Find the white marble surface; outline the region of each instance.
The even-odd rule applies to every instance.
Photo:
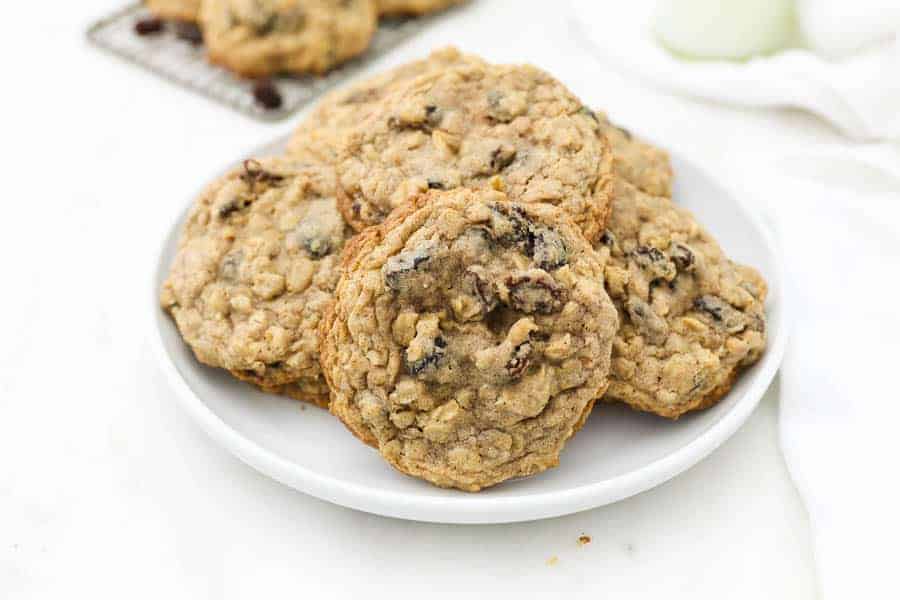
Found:
[[[615,505],[555,520],[503,526],[461,527],[400,522],[338,508],[299,494],[259,475],[211,443],[177,407],[144,342],[150,326],[144,302],[152,252],[165,223],[207,177],[257,144],[290,130],[290,124],[260,125],[140,72],[84,43],[83,30],[90,20],[119,5],[116,0],[58,4],[17,3],[2,42],[9,62],[2,120],[3,216],[0,309],[0,576],[0,598],[94,597],[99,598],[430,597],[438,598],[512,593],[601,598],[814,598],[816,586],[807,518],[779,454],[776,430],[777,385],[744,428],[711,457],[671,483]],[[374,66],[380,68],[452,42],[497,61],[532,61],[554,72],[586,100],[637,131],[645,131],[721,174],[726,184],[753,158],[765,156],[772,148],[824,144],[840,153],[846,144],[835,132],[807,115],[789,112],[740,111],[658,94],[594,62],[578,47],[556,2],[482,0]],[[576,544],[582,533],[593,537],[587,547]]]

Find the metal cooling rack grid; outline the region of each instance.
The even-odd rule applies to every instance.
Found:
[[[238,78],[226,70],[206,62],[203,45],[194,45],[176,35],[173,27],[166,27],[161,33],[141,36],[135,33],[135,23],[152,16],[140,3],[129,6],[94,23],[87,31],[88,39],[99,47],[150,71],[157,75],[259,120],[274,121],[286,118],[358,71],[369,61],[375,60],[424,29],[437,17],[382,19],[369,49],[361,56],[322,76],[280,77],[273,80],[282,97],[282,106],[276,109],[266,109],[255,101],[253,93],[254,81]]]

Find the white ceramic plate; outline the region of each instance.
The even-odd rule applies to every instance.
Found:
[[[694,465],[732,435],[751,414],[776,373],[786,344],[785,305],[779,260],[772,237],[755,216],[689,161],[672,157],[677,178],[675,199],[695,212],[734,258],[758,267],[770,283],[768,314],[769,346],[761,361],[745,373],[728,395],[715,407],[673,422],[617,406],[598,403],[584,429],[567,444],[559,467],[529,479],[508,482],[476,494],[439,489],[395,471],[373,450],[360,443],[326,411],[291,400],[261,393],[231,378],[227,373],[200,365],[181,339],[172,321],[158,306],[158,291],[175,253],[184,214],[171,224],[156,260],[148,301],[153,315],[153,343],[163,370],[184,407],[212,438],[243,461],[288,486],[328,501],[367,512],[407,519],[451,523],[500,523],[554,517],[611,503],[654,487]]]

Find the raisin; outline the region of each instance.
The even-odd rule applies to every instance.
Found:
[[[656,248],[651,246],[640,246],[632,252],[634,260],[639,267],[651,275],[653,280],[659,278],[669,281],[676,276],[676,270],[675,266],[663,252]]]
[[[202,32],[198,25],[195,23],[187,21],[180,21],[175,24],[175,33],[176,37],[197,47],[203,43],[203,37]]]
[[[565,292],[547,272],[538,270],[532,270],[507,277],[505,284],[509,290],[509,304],[516,310],[526,313],[552,314],[561,310],[565,300]]]
[[[227,218],[232,214],[245,208],[251,204],[258,193],[257,185],[266,186],[273,185],[277,185],[283,181],[284,177],[275,173],[265,170],[259,161],[252,159],[244,160],[243,167],[243,171],[239,176],[241,180],[250,188],[250,192],[249,196],[241,195],[234,197],[220,207],[218,211],[218,216],[223,219]]]
[[[243,164],[244,171],[240,176],[241,180],[246,184],[252,187],[255,183],[270,184],[277,184],[283,182],[284,176],[265,170],[260,162],[254,159],[246,159]]]
[[[262,79],[256,81],[253,86],[253,96],[255,101],[266,109],[271,110],[277,109],[281,107],[283,103],[283,99],[281,94],[273,82],[269,79]]]
[[[402,117],[392,116],[388,118],[387,124],[391,129],[402,130],[417,130],[429,133],[440,124],[443,117],[443,113],[439,108],[433,105],[427,105],[423,108],[423,112],[412,120]]]
[[[653,344],[659,344],[665,341],[668,331],[668,325],[660,316],[655,313],[650,305],[644,301],[636,297],[630,297],[626,303],[625,307],[631,321],[646,338]]]
[[[397,293],[408,289],[413,275],[425,264],[431,259],[431,247],[421,247],[395,255],[387,260],[382,269],[383,278],[386,286]]]
[[[540,268],[550,272],[568,263],[567,253],[567,249],[561,236],[553,230],[546,228],[540,228],[533,231],[533,235],[531,245],[531,253],[534,260]]]
[[[161,33],[164,30],[165,24],[162,19],[154,17],[138,20],[133,27],[136,34],[141,36],[154,35]]]
[[[483,270],[478,267],[470,267],[463,276],[463,290],[469,295],[477,299],[482,307],[481,314],[486,314],[492,311],[497,306],[498,300],[495,285],[483,275]]]
[[[646,246],[640,246],[634,250],[634,255],[638,257],[638,261],[647,264],[652,264],[652,263],[666,260],[666,256],[661,251],[654,247]]]
[[[532,351],[532,344],[527,341],[520,344],[514,348],[512,356],[505,366],[508,377],[515,379],[520,377],[528,367],[530,355]]]
[[[611,248],[615,246],[616,242],[616,238],[612,232],[608,230],[604,230],[604,231],[600,236],[598,240],[600,244]]]
[[[508,167],[515,159],[517,154],[516,149],[509,145],[504,144],[499,146],[491,153],[490,164],[490,168],[493,173],[498,173]]]
[[[408,374],[415,376],[422,374],[427,371],[433,370],[438,367],[445,354],[446,342],[442,337],[438,336],[432,342],[430,350],[426,355],[419,359],[411,362],[407,360],[406,354],[404,351],[404,365]]]
[[[673,242],[668,251],[670,258],[679,271],[690,271],[694,269],[695,263],[695,255],[689,246],[677,242]]]
[[[431,189],[443,190],[445,187],[441,181],[433,179],[428,179],[427,184],[428,188]]]
[[[227,219],[230,215],[247,207],[251,202],[248,198],[241,196],[231,199],[220,207],[217,214],[220,219]]]
[[[695,299],[693,305],[695,309],[709,316],[716,325],[718,327],[729,333],[738,333],[746,329],[747,325],[744,315],[722,299],[716,296],[706,295]]]
[[[531,239],[532,223],[522,208],[516,205],[510,205],[494,204],[491,208],[492,214],[491,227],[494,239],[506,244],[512,244],[522,242],[529,244]]]

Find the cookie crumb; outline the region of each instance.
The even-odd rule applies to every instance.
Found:
[[[579,546],[585,546],[591,543],[592,539],[591,536],[582,534],[578,539],[578,542]]]
[[[559,560],[558,556],[551,556],[551,557],[547,559],[546,564],[548,566],[555,566],[559,561]]]

